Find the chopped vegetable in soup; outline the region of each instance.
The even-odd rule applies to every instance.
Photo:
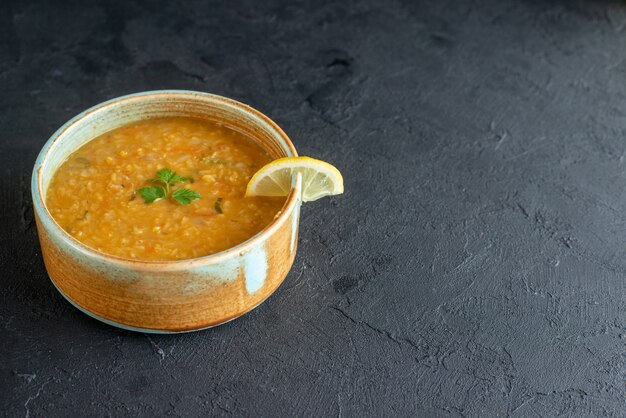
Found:
[[[273,221],[285,202],[285,198],[244,197],[247,182],[258,169],[271,161],[271,157],[255,142],[243,134],[212,122],[190,118],[158,118],[131,124],[98,137],[78,149],[57,170],[47,191],[46,204],[55,221],[77,240],[99,251],[127,259],[150,260],[174,260],[195,258],[228,249],[252,237]]]

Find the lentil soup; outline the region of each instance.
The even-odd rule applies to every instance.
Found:
[[[245,135],[229,128],[206,120],[181,117],[151,119],[131,124],[97,137],[74,152],[56,171],[47,191],[46,204],[55,221],[77,240],[101,252],[129,259],[159,261],[187,259],[208,255],[233,247],[258,233],[278,215],[285,201],[284,197],[244,197],[247,183],[254,173],[272,159],[259,145]],[[167,168],[186,179],[167,187],[169,195],[147,204],[141,189],[153,186],[157,171]],[[167,197],[184,187],[202,196],[194,201],[178,201]]]

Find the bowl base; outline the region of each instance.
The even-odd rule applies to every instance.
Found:
[[[61,295],[74,307],[85,314],[101,322],[111,326],[130,331],[153,334],[180,334],[204,330],[216,327],[231,321],[240,317],[231,318],[225,321],[205,327],[198,328],[179,331],[172,331],[157,329],[141,328],[127,325],[106,319],[95,314],[80,306],[70,299],[56,284],[51,277],[50,281]],[[252,311],[256,306],[251,309]]]

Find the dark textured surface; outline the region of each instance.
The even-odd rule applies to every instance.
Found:
[[[83,2],[0,2],[0,165],[4,179],[0,191],[0,264],[0,412],[7,416],[196,416],[208,414],[246,416],[626,416],[626,5],[622,3],[501,1],[478,2],[337,2],[262,4],[258,2],[163,2],[146,5],[116,0],[86,7]],[[308,204],[303,210],[299,252],[292,271],[275,295],[249,315],[213,330],[178,336],[147,336],[106,327],[73,309],[53,288],[46,276],[33,223],[29,179],[37,152],[52,132],[73,115],[98,102],[127,93],[158,88],[183,88],[217,93],[247,102],[275,119],[293,139],[301,154],[327,159],[344,171],[346,195]]]

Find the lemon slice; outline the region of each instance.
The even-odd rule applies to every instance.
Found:
[[[313,201],[325,196],[342,194],[344,190],[342,176],[338,169],[326,162],[308,157],[287,157],[275,160],[264,166],[252,177],[247,186],[246,196],[286,196],[290,193],[293,174],[302,173],[302,202]]]

